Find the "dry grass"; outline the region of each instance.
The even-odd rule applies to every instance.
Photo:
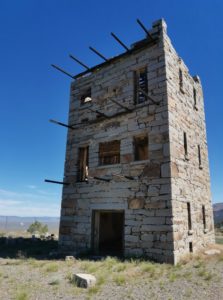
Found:
[[[182,262],[175,266],[134,259],[122,261],[116,258],[108,257],[104,260],[98,261],[83,260],[65,261],[60,260],[56,261],[40,260],[31,259],[3,260],[0,264],[0,289],[8,292],[6,299],[24,300],[29,299],[37,299],[40,292],[41,296],[47,291],[46,300],[49,294],[51,299],[58,299],[64,295],[69,295],[70,299],[89,299],[97,297],[101,294],[100,299],[135,299],[135,296],[131,294],[131,290],[139,286],[137,292],[141,292],[140,288],[147,289],[148,298],[153,299],[157,293],[157,289],[166,295],[166,299],[176,299],[170,292],[171,288],[182,293],[181,286],[185,287],[183,294],[185,298],[189,298],[193,299],[197,293],[197,288],[202,289],[203,286],[211,288],[212,284],[217,284],[222,281],[222,273],[220,273],[223,267],[223,250],[221,254],[210,257],[206,255],[190,255],[184,258]],[[73,280],[74,273],[89,273],[95,275],[97,282],[95,286],[86,290],[77,287]],[[126,294],[122,296],[118,294],[114,297],[107,296],[107,291],[111,289],[113,292],[123,290]],[[30,297],[30,291],[34,295]],[[20,277],[15,275],[20,273]]]

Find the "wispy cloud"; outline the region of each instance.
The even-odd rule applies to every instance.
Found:
[[[28,216],[59,216],[60,210],[60,195],[46,191],[33,189],[33,192],[17,192],[9,190],[4,189],[0,189],[0,215],[5,215]]]
[[[34,185],[27,185],[27,188],[32,189],[36,189],[38,187]]]

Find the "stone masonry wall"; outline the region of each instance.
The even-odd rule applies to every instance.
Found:
[[[124,210],[125,214],[124,237],[124,249],[125,255],[144,255],[160,261],[173,262],[172,218],[169,161],[169,144],[166,78],[166,74],[162,34],[162,23],[155,23],[152,30],[154,34],[160,32],[159,42],[108,65],[90,75],[79,79],[72,83],[71,88],[69,124],[81,123],[85,119],[90,120],[85,124],[80,124],[75,129],[68,132],[64,180],[72,184],[64,187],[61,213],[60,234],[59,240],[61,249],[74,253],[78,253],[91,248],[92,238],[92,210]],[[101,177],[110,176],[114,173],[139,177],[134,181],[116,177],[112,177],[111,182],[104,182],[89,178],[89,183],[81,182],[76,182],[77,176],[78,148],[82,146],[89,146],[89,175]],[[150,100],[134,106],[134,87],[133,72],[147,65],[148,88],[149,92],[160,104],[156,105]],[[99,143],[115,140],[121,140],[120,159],[120,164],[104,166],[99,166]],[[145,161],[134,161],[133,150],[133,138],[141,134],[148,134],[149,146],[149,158]],[[128,107],[135,108],[132,112],[100,121],[96,121],[96,114],[86,108],[96,109],[109,115],[125,111],[108,99],[111,97]],[[80,105],[80,93],[90,85],[92,90],[92,102]]]
[[[173,213],[174,249],[176,262],[184,255],[189,252],[189,242],[192,242],[194,252],[214,242],[214,237],[213,216],[210,189],[210,181],[208,157],[205,119],[203,95],[201,83],[198,76],[192,77],[189,73],[188,69],[173,47],[168,36],[164,34],[164,37],[168,96],[169,127],[170,145],[170,152],[172,169],[171,174],[172,201]],[[188,221],[187,202],[190,202],[191,212],[192,230],[188,230]],[[207,227],[204,231],[202,212],[202,205],[205,205]],[[184,142],[184,132],[186,133],[188,154],[185,157]],[[182,72],[182,87],[180,87],[179,68]],[[198,149],[198,144],[200,148],[201,158],[201,165],[199,164]],[[194,100],[194,88],[196,95]]]
[[[125,56],[121,56],[112,63],[107,64],[95,71],[72,82],[71,87],[69,118],[69,125],[75,124],[75,130],[68,130],[64,177],[64,181],[69,182],[69,186],[64,186],[62,199],[59,244],[62,251],[76,254],[92,249],[92,215],[95,210],[105,210],[124,211],[124,255],[145,256],[163,262],[177,263],[183,255],[189,253],[189,242],[193,242],[193,252],[214,242],[213,221],[211,198],[206,133],[202,89],[199,77],[192,78],[189,74],[187,68],[174,49],[166,32],[166,23],[162,20],[153,23],[152,34],[159,34],[158,42],[143,47]],[[159,104],[155,104],[150,100],[140,104],[134,105],[134,71],[147,66],[148,92]],[[120,139],[120,164],[99,166],[99,143],[112,141]],[[77,182],[78,154],[78,148],[89,145],[89,182]],[[134,161],[133,139],[141,134],[148,135],[148,159],[143,161]],[[80,100],[81,95],[90,86],[92,101],[81,105]],[[191,211],[192,229],[188,231],[188,216],[187,205],[190,201]],[[131,113],[122,108],[111,101],[111,97],[120,103],[133,109]],[[112,118],[97,118],[97,114],[88,109],[99,110]],[[205,205],[207,226],[204,231],[202,215],[202,205]],[[184,139],[184,131],[187,137],[188,154],[185,158]],[[136,180],[129,180],[123,177],[112,176],[112,174],[134,176]],[[104,182],[92,178],[96,177],[110,178],[111,182]],[[182,72],[182,89],[179,84],[179,67]],[[196,93],[197,105],[194,107],[193,91],[195,87]],[[201,150],[201,166],[198,159],[198,144]]]

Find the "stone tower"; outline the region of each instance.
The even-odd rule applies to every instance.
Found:
[[[64,177],[64,182],[61,211],[59,243],[61,251],[74,254],[90,251],[100,255],[144,256],[162,262],[176,263],[186,254],[197,251],[214,242],[213,216],[211,199],[207,144],[203,97],[201,83],[198,76],[192,77],[183,61],[176,52],[167,34],[165,20],[159,20],[154,23],[146,38],[135,43],[125,52],[76,76],[71,85],[70,95],[69,124],[74,127],[68,131]]]

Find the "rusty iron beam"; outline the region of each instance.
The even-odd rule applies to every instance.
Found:
[[[98,111],[99,110],[94,110],[90,108],[86,108],[89,110],[102,116],[106,118],[109,118],[109,116],[108,116],[102,112]]]
[[[90,46],[89,49],[95,53],[97,55],[103,59],[104,61],[108,62],[109,60],[94,48]]]
[[[154,104],[159,105],[160,103],[161,102],[157,102],[157,101],[153,99],[154,98],[150,96],[144,91],[140,88],[137,89],[146,97],[151,100]]]
[[[130,50],[117,36],[113,33],[111,33],[112,37],[127,51],[131,51]]]
[[[61,122],[55,121],[57,120],[50,119],[49,122],[56,124],[61,126],[66,127],[70,129],[76,129],[72,126],[68,125]]]
[[[132,109],[131,109],[122,104],[115,100],[111,98],[109,98],[110,101],[121,107],[129,112],[132,112],[134,110]]]
[[[150,39],[154,40],[152,36],[147,29],[139,19],[137,19],[137,22],[147,35]]]
[[[90,69],[90,68],[78,59],[71,54],[69,54],[69,57],[75,61],[89,71]]]
[[[61,68],[53,64],[51,64],[52,67],[65,74],[73,79],[74,79],[74,75],[73,77],[72,75]]]
[[[112,181],[109,179],[97,177],[96,176],[92,178],[94,178],[94,179],[103,181],[108,182]]]
[[[46,179],[44,181],[48,183],[52,183],[65,185],[69,185],[71,183],[58,181]]]

